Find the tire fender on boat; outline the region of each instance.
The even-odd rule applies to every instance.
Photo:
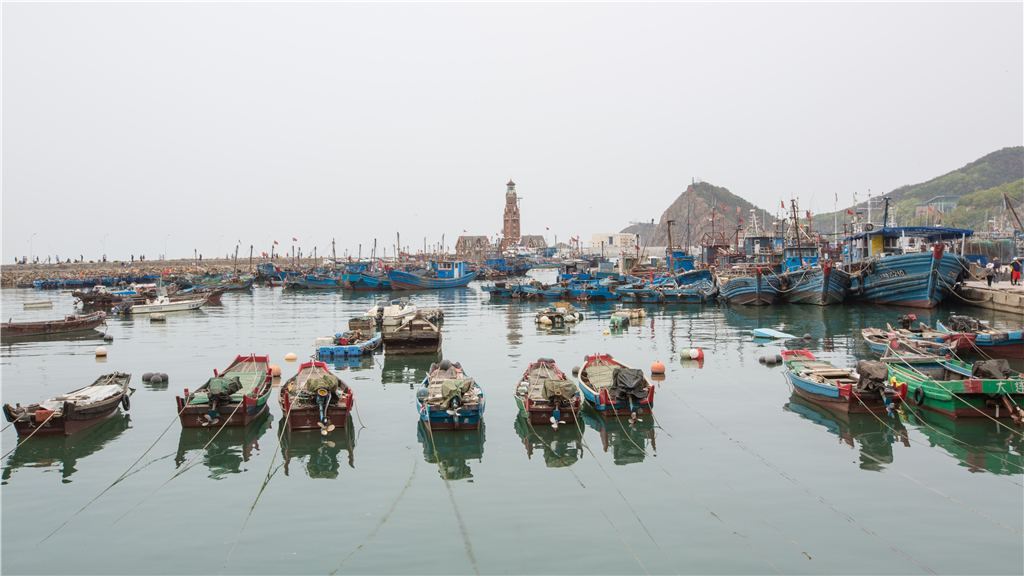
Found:
[[[919,387],[915,389],[912,395],[912,398],[915,405],[920,406],[923,404],[925,397],[923,386],[919,386]]]
[[[121,404],[122,408],[126,411],[130,410],[130,402],[129,395],[126,391],[122,397]]]

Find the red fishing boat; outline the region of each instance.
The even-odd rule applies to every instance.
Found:
[[[326,363],[318,361],[310,361],[300,365],[299,372],[280,387],[279,402],[290,430],[314,430],[319,428],[324,435],[338,427],[345,428],[353,401],[353,394],[348,385],[329,372]]]
[[[186,389],[183,396],[176,397],[176,404],[182,427],[235,426],[244,426],[256,418],[265,410],[272,386],[272,378],[268,356],[238,356],[223,372],[214,371],[214,376],[193,392]]]
[[[92,426],[112,415],[120,405],[125,411],[130,408],[129,389],[131,375],[116,372],[99,377],[92,385],[37,403],[26,406],[5,404],[3,409],[6,419],[13,424],[19,436],[48,437],[69,435]]]

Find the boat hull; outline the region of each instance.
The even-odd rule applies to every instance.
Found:
[[[775,287],[771,285],[766,278],[758,274],[757,276],[747,277],[738,277],[730,278],[720,290],[728,304],[755,306],[772,305],[777,297],[777,292]]]
[[[782,276],[783,282],[793,286],[787,291],[781,291],[780,295],[784,301],[797,304],[808,304],[824,306],[842,303],[846,296],[850,283],[850,275],[844,271],[836,269],[813,269],[788,273]]]
[[[10,338],[72,333],[89,331],[104,323],[106,314],[98,311],[88,315],[74,316],[60,320],[37,322],[9,322],[0,324],[0,338]]]
[[[87,415],[80,415],[76,417],[55,417],[44,423],[32,421],[17,421],[13,423],[19,437],[28,437],[39,438],[65,436],[79,432],[99,423],[115,414],[120,404],[120,399],[116,399],[109,407],[91,412]]]
[[[528,420],[532,424],[542,424],[551,425],[551,420],[554,416],[554,409],[545,406],[529,405],[521,395],[515,395],[515,399],[520,415]],[[575,423],[577,420],[577,415],[581,407],[581,403],[577,402],[574,406],[560,409],[558,420],[565,423]]]
[[[269,389],[267,394],[257,399],[244,398],[241,406],[236,402],[219,404],[217,411],[220,415],[220,422],[208,426],[206,417],[210,408],[207,404],[184,406],[185,399],[181,397],[176,397],[181,425],[186,428],[197,428],[204,427],[208,428],[244,426],[257,418],[265,411]]]
[[[1013,407],[1024,405],[1024,378],[1019,375],[1015,378],[999,380],[968,377],[962,380],[937,380],[920,377],[921,365],[911,364],[910,368],[895,364],[889,364],[889,375],[901,381],[906,381],[911,406],[932,411],[952,419],[967,418],[985,418],[1006,419],[1013,418],[1013,410],[1005,404],[1008,400]],[[945,367],[954,366],[955,362],[939,360],[939,365]]]
[[[654,387],[647,381],[648,393],[645,399],[632,405],[623,401],[616,402],[611,400],[606,388],[598,389],[583,381],[582,377],[589,364],[599,360],[616,365],[623,368],[631,368],[613,359],[607,355],[588,356],[577,376],[577,385],[584,400],[590,404],[603,416],[626,416],[651,414],[654,406]]]
[[[289,430],[320,430],[319,410],[317,406],[292,406],[290,411],[283,409],[287,415],[287,425]],[[327,416],[329,423],[335,425],[336,428],[345,428],[347,424],[349,413],[349,407],[345,404],[330,406],[327,411]]]
[[[952,290],[961,272],[967,269],[966,261],[961,257],[944,253],[938,248],[932,252],[893,255],[871,261],[859,272],[853,275],[849,295],[856,300],[872,303],[907,307],[930,308],[937,306]]]
[[[464,275],[458,278],[446,279],[448,278],[426,278],[399,271],[389,271],[388,276],[392,290],[413,290],[434,289],[455,288],[464,287],[476,277],[476,273],[472,272]]]

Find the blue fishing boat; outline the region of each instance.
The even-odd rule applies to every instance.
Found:
[[[284,280],[284,285],[286,289],[321,289],[334,290],[350,288],[351,284],[340,275],[304,274],[306,275],[287,276]]]
[[[595,354],[586,356],[577,376],[577,383],[585,400],[594,406],[602,415],[611,416],[628,415],[634,419],[641,415],[651,414],[654,403],[654,388],[641,370],[632,368],[616,360],[609,354]]]
[[[708,269],[694,270],[655,281],[657,288],[664,294],[666,303],[694,303],[703,304],[717,297],[719,293],[719,287],[715,278]]]
[[[935,322],[937,330],[945,333],[964,332],[975,335],[974,346],[987,355],[1014,358],[1024,358],[1024,330],[997,330],[972,317],[951,315],[947,326],[940,321]]]
[[[777,296],[777,289],[762,274],[761,267],[753,269],[753,276],[734,276],[729,278],[721,285],[720,294],[728,304],[735,304],[755,306],[769,305],[773,304]]]
[[[797,246],[783,249],[782,273],[775,281],[781,299],[790,303],[823,305],[840,304],[846,296],[851,281],[848,273],[835,267],[831,260],[820,260],[818,250],[812,247]]]
[[[619,296],[613,286],[592,280],[587,281],[573,281],[568,283],[568,298],[572,300],[586,300],[595,301],[618,300]]]
[[[885,363],[863,360],[858,362],[856,376],[851,370],[838,367],[826,361],[818,360],[808,350],[783,350],[782,355],[786,370],[786,376],[798,394],[815,403],[846,413],[888,412],[893,415],[906,397],[907,383],[892,385],[888,380],[888,367]]]
[[[453,363],[448,360],[443,360],[438,364],[432,364],[416,393],[417,408],[420,420],[429,426],[431,430],[461,430],[480,428],[485,407],[485,396],[479,385],[471,378],[466,375],[459,363]]]
[[[496,282],[492,285],[482,286],[482,290],[488,294],[493,299],[518,297],[521,287],[517,284],[513,285],[505,282]]]
[[[387,272],[380,272],[366,270],[347,277],[349,278],[356,277],[350,281],[352,289],[356,291],[388,291],[392,290],[392,285]]]
[[[974,235],[972,230],[937,227],[885,227],[873,229],[866,225],[867,230],[846,239],[847,245],[844,255],[844,269],[852,275],[849,297],[866,302],[913,307],[931,308],[936,306],[953,291],[954,286],[968,275],[969,265],[963,257],[946,252],[945,240],[965,242],[966,237]]]
[[[666,298],[665,294],[661,291],[648,284],[634,284],[616,288],[616,292],[623,302],[654,304],[665,302]]]
[[[388,276],[393,290],[414,290],[464,287],[476,277],[476,272],[466,272],[466,263],[462,261],[440,261],[434,263],[432,272],[421,275],[395,270],[388,271]]]

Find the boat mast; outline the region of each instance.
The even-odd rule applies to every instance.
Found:
[[[675,221],[670,219],[671,220],[667,220],[668,232],[668,263],[669,273],[672,274],[674,273],[673,260],[672,233],[672,225]]]
[[[796,205],[796,199],[791,200],[792,219],[797,247],[800,267],[803,267],[802,248],[799,230],[799,224],[796,213],[797,210]]]

